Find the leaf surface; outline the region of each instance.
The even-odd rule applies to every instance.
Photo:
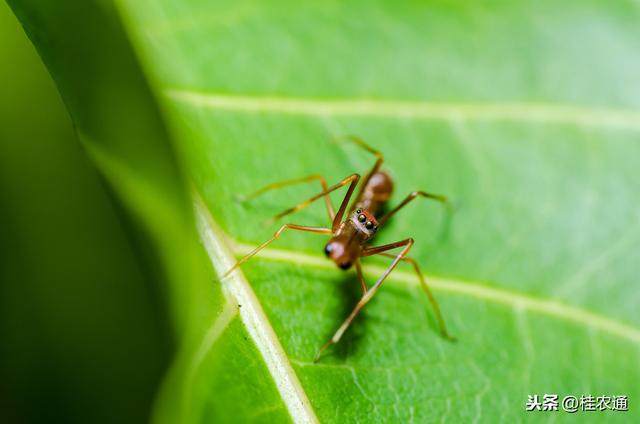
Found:
[[[119,11],[163,113],[184,168],[200,199],[200,232],[216,269],[223,273],[233,261],[229,249],[239,256],[268,238],[278,227],[264,220],[319,190],[312,184],[270,193],[249,203],[238,203],[235,197],[277,180],[322,173],[332,183],[353,172],[366,173],[374,159],[352,146],[330,141],[337,136],[356,133],[385,154],[385,168],[394,176],[396,202],[414,189],[448,194],[457,207],[450,221],[436,205],[417,201],[399,214],[376,239],[381,244],[412,236],[417,241],[411,255],[423,266],[458,343],[441,340],[426,299],[409,267],[395,271],[340,344],[315,365],[310,361],[321,344],[333,333],[358,299],[358,285],[353,275],[342,273],[322,257],[323,237],[290,232],[228,281],[212,302],[218,306],[183,351],[173,376],[161,399],[181,398],[181,402],[159,402],[157,419],[282,421],[363,422],[373,421],[508,422],[540,418],[572,419],[563,412],[524,412],[527,394],[629,395],[631,412],[578,412],[606,420],[631,420],[638,416],[640,344],[637,280],[640,240],[639,188],[640,70],[638,8],[634,1],[502,2],[324,2],[303,5],[291,2],[118,1]],[[290,223],[329,225],[321,203],[290,217]],[[371,259],[366,268],[367,281],[373,282],[388,261]]]

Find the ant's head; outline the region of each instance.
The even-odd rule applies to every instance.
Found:
[[[341,226],[337,233],[332,237],[326,245],[324,251],[328,258],[334,261],[339,268],[346,270],[350,268],[358,257],[364,244],[375,235],[379,224],[369,212],[362,208],[358,208],[353,212]]]
[[[357,208],[351,215],[349,219],[354,228],[363,235],[366,240],[371,239],[376,233],[378,229],[379,224],[373,215],[367,210],[362,208]]]

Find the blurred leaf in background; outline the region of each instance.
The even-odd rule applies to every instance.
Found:
[[[52,80],[10,9],[3,1],[0,8],[0,251],[0,422],[142,422],[146,420],[163,373],[174,350],[174,339],[168,319],[163,290],[157,283],[157,273],[145,266],[138,244],[127,226],[129,221],[114,204],[101,179],[80,145]]]
[[[155,403],[154,416],[158,422],[315,422],[397,421],[402,422],[510,422],[531,419],[574,419],[568,414],[524,413],[528,394],[619,395],[640,399],[638,356],[640,340],[637,280],[640,246],[640,176],[637,171],[640,94],[639,11],[634,1],[508,1],[361,2],[139,1],[95,2],[12,0],[11,4],[52,73],[88,151],[128,210],[158,250],[158,268],[166,270],[171,317],[182,346]],[[220,285],[213,282],[202,263],[190,222],[189,181],[197,194],[200,235],[218,272],[226,270],[237,256],[266,239],[277,227],[264,225],[265,218],[318,190],[302,185],[241,205],[235,197],[274,180],[322,173],[332,182],[354,171],[365,172],[372,159],[351,147],[328,141],[335,135],[357,134],[384,152],[397,185],[396,199],[414,189],[426,189],[449,195],[459,206],[447,232],[441,232],[442,215],[435,206],[416,202],[382,232],[379,243],[415,236],[417,243],[412,254],[427,270],[458,344],[440,340],[415,277],[407,270],[396,271],[339,345],[316,365],[310,359],[354,305],[358,284],[321,257],[321,238],[291,233]],[[327,220],[321,204],[291,218],[295,223],[322,225]],[[628,412],[596,412],[601,420],[637,421],[638,408]],[[379,275],[385,262],[372,260],[366,268],[369,281]]]

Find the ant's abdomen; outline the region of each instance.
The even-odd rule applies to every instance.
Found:
[[[362,198],[358,206],[377,216],[385,204],[391,197],[393,190],[393,182],[390,176],[384,172],[377,172],[372,175],[364,190]]]

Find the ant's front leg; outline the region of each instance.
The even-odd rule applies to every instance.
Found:
[[[346,194],[337,213],[333,216],[332,223],[332,229],[334,233],[341,222],[347,205],[360,178],[359,174],[352,174],[342,180],[338,183],[300,203],[274,216],[274,219],[278,219],[290,214],[298,211],[308,206],[315,201],[344,186],[349,184]]]
[[[363,296],[368,290],[363,274],[362,269],[360,258],[355,259],[355,265],[358,278],[361,285],[362,291]]]
[[[345,185],[350,183],[349,187],[346,194],[336,215],[334,216],[331,229],[325,228],[303,226],[294,224],[285,224],[268,240],[263,243],[251,252],[242,258],[229,270],[224,274],[223,278],[227,276],[234,270],[240,266],[280,236],[285,229],[290,229],[327,235],[333,235],[339,226],[350,198],[360,178],[358,174],[353,174],[340,182],[318,194],[276,216],[281,217],[305,207],[312,202]]]
[[[325,228],[303,226],[294,224],[283,224],[280,228],[273,236],[252,251],[236,262],[222,277],[225,278],[244,263],[278,238],[284,231],[288,229],[319,234],[329,235],[333,234],[332,230]]]
[[[259,196],[267,192],[289,186],[303,183],[318,180],[320,183],[324,193],[325,203],[330,222],[335,218],[335,212],[329,196],[329,189],[325,178],[320,175],[310,175],[310,176],[299,178],[280,181],[269,184],[245,196],[240,197],[240,201],[246,201]]]

